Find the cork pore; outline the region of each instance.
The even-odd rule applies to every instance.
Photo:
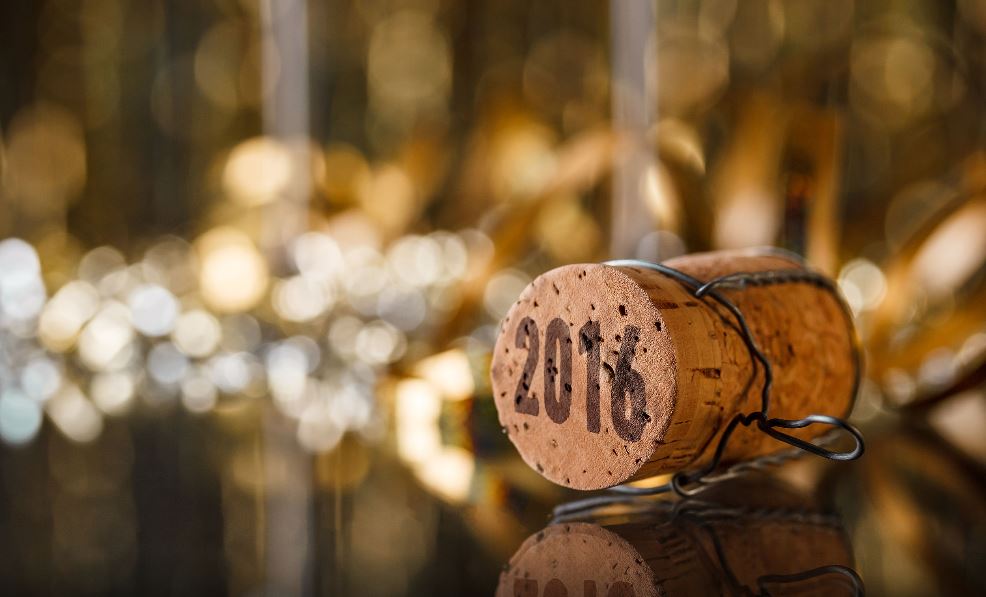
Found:
[[[734,416],[760,410],[764,374],[752,359],[734,316],[710,299],[698,300],[676,280],[648,268],[590,264],[566,266],[547,272],[529,285],[504,319],[492,358],[492,384],[501,424],[525,461],[549,480],[576,489],[597,489],[644,477],[696,468],[712,459],[721,430]],[[838,296],[827,289],[802,281],[719,291],[741,310],[758,345],[772,364],[774,376],[768,416],[796,420],[813,413],[843,416],[851,409],[859,369],[853,327]],[[802,268],[802,264],[777,254],[734,251],[689,255],[665,263],[704,282],[725,274]],[[739,427],[728,443],[722,463],[744,460],[789,447],[755,429]],[[813,439],[830,428],[815,426],[789,432],[802,439]]]
[[[660,313],[640,286],[618,269],[598,264],[568,265],[545,273],[530,284],[504,319],[492,358],[492,385],[501,424],[525,461],[552,482],[579,489],[596,489],[616,485],[633,476],[650,457],[663,437],[675,404],[675,353]],[[567,403],[567,416],[564,408],[551,408],[559,403]],[[614,406],[613,394],[622,395]]]

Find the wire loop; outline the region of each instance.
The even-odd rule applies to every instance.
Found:
[[[723,430],[712,459],[706,466],[696,471],[675,473],[668,483],[657,487],[643,488],[624,485],[613,487],[609,491],[624,495],[652,495],[669,492],[685,497],[699,493],[705,485],[736,476],[746,470],[785,461],[807,452],[833,461],[847,461],[857,459],[864,453],[865,445],[861,432],[845,420],[825,414],[811,414],[801,419],[769,418],[770,394],[773,382],[773,369],[769,360],[757,343],[741,310],[718,290],[723,289],[739,290],[776,284],[799,283],[811,284],[832,292],[850,322],[851,315],[835,284],[827,277],[808,269],[790,269],[734,273],[720,276],[704,282],[670,266],[638,260],[612,260],[604,263],[609,266],[649,269],[670,277],[684,286],[699,300],[711,299],[726,309],[734,318],[755,366],[763,369],[764,382],[761,391],[761,410],[735,416]],[[765,456],[736,464],[723,474],[711,477],[721,462],[728,441],[738,426],[749,427],[755,423],[759,431],[796,449],[792,452]],[[778,429],[802,429],[816,424],[830,426],[834,429],[816,444],[799,438]],[[855,445],[847,451],[836,451],[823,447],[841,431],[852,437]],[[854,357],[857,366],[854,393],[859,381],[859,348],[854,344]],[[571,504],[568,511],[578,510],[582,501]]]
[[[845,577],[851,587],[853,596],[862,597],[865,593],[863,581],[855,570],[843,565],[828,565],[794,574],[778,575],[765,575],[758,578],[756,582],[761,596],[768,597],[773,594],[767,590],[767,585],[785,584],[790,585],[832,574],[839,574]]]
[[[760,426],[761,431],[778,440],[810,453],[835,461],[850,461],[858,458],[864,453],[864,443],[861,432],[856,428],[844,420],[826,415],[814,414],[799,420],[769,419]],[[804,428],[814,424],[828,425],[846,432],[854,439],[853,449],[846,451],[834,451],[790,435],[777,431],[776,428],[793,429]]]

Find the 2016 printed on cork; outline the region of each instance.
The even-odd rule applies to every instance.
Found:
[[[657,271],[631,265],[586,264],[565,266],[541,275],[528,286],[503,320],[491,367],[492,385],[503,429],[528,464],[554,483],[585,490],[613,487],[630,480],[702,467],[712,460],[725,465],[759,457],[789,447],[754,427],[737,430],[719,452],[717,440],[733,417],[760,408],[761,395],[769,395],[771,418],[794,421],[814,412],[841,418],[851,410],[859,374],[859,357],[852,320],[837,291],[794,276],[785,284],[765,284],[722,290],[742,318],[706,297],[699,297],[678,280]],[[726,276],[799,272],[806,266],[789,256],[763,250],[689,255],[663,264],[704,283]],[[765,390],[767,372],[756,361],[748,343],[757,343],[770,368],[770,387]],[[806,425],[791,435],[807,442],[828,430]]]

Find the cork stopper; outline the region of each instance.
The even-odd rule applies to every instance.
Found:
[[[637,478],[695,468],[711,459],[718,433],[736,414],[759,410],[763,373],[753,362],[733,317],[723,306],[697,298],[676,280],[650,269],[584,264],[559,267],[538,277],[525,289],[502,323],[491,366],[492,386],[502,426],[526,462],[553,483],[585,490],[609,487]],[[843,416],[851,409],[859,363],[852,325],[838,297],[825,288],[803,282],[777,284],[721,291],[742,311],[758,344],[774,366],[770,416],[795,419],[814,413]],[[733,251],[690,255],[665,263],[703,281],[726,274],[803,268],[801,264],[781,255]],[[753,429],[742,428],[730,440],[723,463],[746,459],[788,447]],[[793,433],[804,439],[813,438],[827,429],[811,427]]]

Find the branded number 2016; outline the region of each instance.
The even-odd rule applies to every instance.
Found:
[[[623,331],[615,368],[607,365],[607,369],[611,372],[611,415],[613,428],[620,437],[629,442],[635,442],[640,439],[644,426],[650,419],[646,411],[645,385],[642,375],[631,367],[641,332],[637,326],[627,325]],[[572,397],[572,341],[568,325],[560,318],[553,318],[545,330],[544,363],[544,409],[553,423],[562,424],[570,417]],[[578,352],[586,356],[586,430],[595,433],[600,433],[600,385],[601,351],[603,340],[599,321],[589,321],[578,331]],[[518,324],[515,341],[516,347],[528,351],[522,374],[516,388],[514,400],[516,412],[535,416],[539,414],[540,406],[536,397],[530,393],[530,387],[539,360],[540,348],[540,332],[537,324],[531,317],[526,317]]]

